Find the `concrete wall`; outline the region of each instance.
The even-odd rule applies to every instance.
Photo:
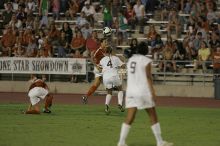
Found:
[[[171,85],[161,84],[158,84],[154,85],[156,92],[158,96],[168,96],[187,97],[205,97],[214,98],[214,87],[211,85],[206,86],[204,85]],[[92,83],[80,83],[60,82],[50,82],[46,84],[48,84],[52,93],[70,93],[68,94],[74,93],[81,94],[85,94],[89,88],[91,84]],[[27,91],[30,84],[29,82],[21,81],[0,81],[0,92],[25,92]],[[98,90],[99,90],[103,91],[104,89],[103,85],[101,85]],[[126,84],[125,86],[124,84],[124,90],[125,88]]]

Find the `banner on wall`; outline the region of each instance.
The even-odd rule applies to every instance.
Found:
[[[82,58],[36,58],[8,57],[0,57],[0,73],[6,73],[25,74],[66,74],[85,75],[86,73],[86,59]]]

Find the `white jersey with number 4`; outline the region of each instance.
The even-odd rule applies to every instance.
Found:
[[[120,86],[121,85],[121,81],[118,73],[118,67],[122,66],[124,63],[116,56],[106,56],[101,59],[100,64],[102,68],[103,78],[103,82],[106,88],[110,89],[116,86]]]
[[[155,106],[155,104],[153,100],[152,99],[152,94],[150,90],[146,73],[146,66],[151,64],[152,60],[151,59],[147,57],[142,55],[135,54],[128,60],[127,67],[127,80],[126,99],[126,108],[137,107],[138,109],[142,109],[149,108]]]

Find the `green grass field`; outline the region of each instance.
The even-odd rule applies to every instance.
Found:
[[[125,113],[121,113],[116,107],[111,107],[112,113],[108,116],[105,115],[103,106],[73,105],[57,105],[53,107],[53,114],[31,115],[24,115],[19,112],[20,109],[25,109],[27,105],[21,104],[0,104],[0,146],[116,146],[118,139],[121,126],[125,116]],[[220,109],[183,108],[176,108],[158,107],[157,109],[164,139],[175,143],[175,146],[220,146]],[[155,141],[152,133],[150,129],[149,119],[144,111],[139,111],[135,123],[133,124],[127,140],[128,146],[155,146]]]

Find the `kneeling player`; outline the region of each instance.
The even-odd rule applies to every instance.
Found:
[[[102,69],[103,77],[103,83],[107,91],[106,99],[105,104],[105,110],[106,114],[109,114],[110,112],[109,106],[112,96],[112,92],[114,89],[118,90],[118,106],[122,113],[123,111],[124,113],[123,102],[123,95],[122,86],[122,82],[119,76],[118,71],[118,67],[121,67],[125,64],[116,56],[112,55],[112,51],[111,47],[107,47],[106,54],[106,56],[101,59],[100,64],[100,69]]]
[[[49,89],[46,83],[43,81],[39,79],[36,79],[30,86],[28,91],[28,95],[30,99],[31,104],[29,106],[27,110],[27,111],[23,112],[26,114],[40,114],[40,103],[39,105],[40,100],[44,100],[45,101],[44,110],[43,112],[46,113],[51,113],[50,109],[49,109],[52,105],[53,96],[49,94]]]

